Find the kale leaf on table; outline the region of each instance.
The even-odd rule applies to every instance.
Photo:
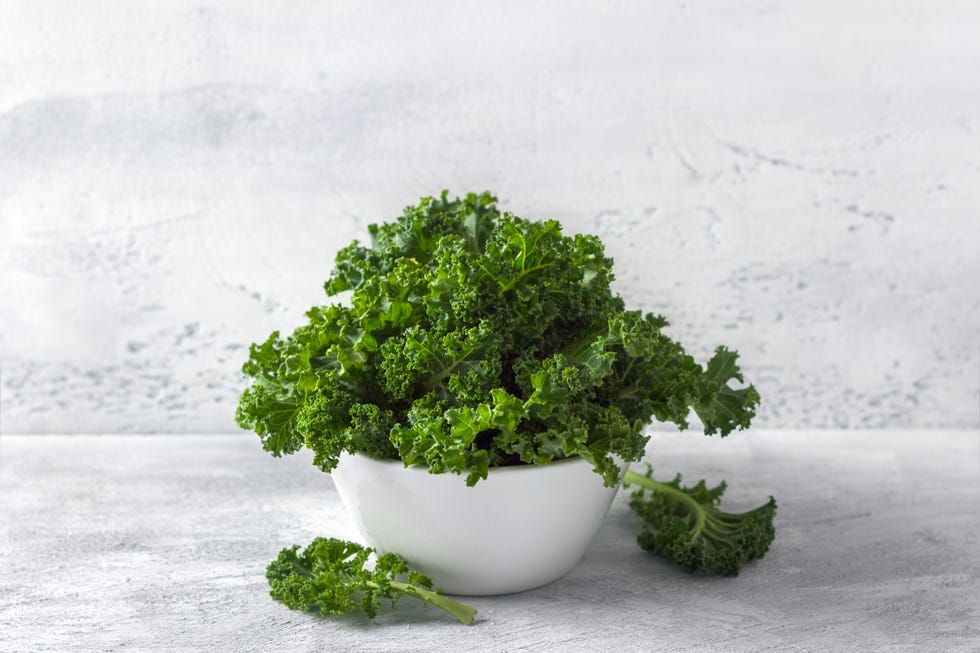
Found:
[[[681,486],[681,475],[666,483],[652,479],[652,468],[644,475],[628,470],[625,480],[626,484],[640,486],[630,496],[630,507],[643,521],[643,529],[637,540],[643,549],[675,561],[689,570],[737,577],[742,563],[760,558],[767,552],[774,537],[773,521],[776,510],[776,503],[773,497],[757,508],[741,513],[722,512],[718,505],[727,486],[724,481],[710,489],[703,480],[690,487]]]
[[[467,626],[472,622],[476,609],[443,596],[438,589],[433,589],[431,579],[417,571],[411,569],[403,558],[393,553],[378,555],[373,568],[367,568],[368,559],[375,550],[350,541],[318,537],[301,551],[298,544],[282,550],[276,559],[268,565],[266,574],[272,598],[293,609],[306,610],[315,609],[325,616],[361,611],[371,618],[376,616],[383,600],[390,601],[392,607],[402,597],[412,597],[440,608]]]

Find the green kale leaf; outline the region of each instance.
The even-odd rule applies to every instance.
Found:
[[[362,611],[370,618],[376,617],[383,600],[389,601],[392,607],[402,597],[411,597],[440,608],[464,624],[472,623],[476,609],[443,596],[438,589],[433,589],[431,579],[410,567],[404,559],[393,553],[380,554],[371,570],[365,566],[374,550],[350,541],[317,537],[301,552],[298,544],[282,550],[268,566],[266,574],[272,598],[292,609],[305,610],[317,609],[323,616]]]
[[[644,475],[628,470],[624,483],[640,487],[631,494],[630,507],[642,518],[644,525],[638,541],[643,549],[675,561],[689,570],[736,577],[743,563],[763,557],[774,538],[775,499],[770,497],[768,502],[752,510],[741,513],[731,513],[720,510],[717,506],[727,486],[724,482],[713,488],[708,488],[703,479],[691,487],[682,487],[680,474],[669,482],[654,481],[651,468]]]

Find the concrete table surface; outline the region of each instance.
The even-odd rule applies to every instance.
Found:
[[[269,598],[263,569],[282,547],[321,536],[358,538],[328,476],[314,469],[306,452],[278,460],[265,454],[253,436],[0,436],[0,651],[651,651],[980,651],[980,435],[971,431],[751,431],[720,440],[691,432],[656,434],[647,453],[662,478],[681,470],[689,480],[729,481],[728,509],[748,509],[773,494],[779,502],[776,540],[768,555],[732,579],[691,575],[639,549],[634,540],[638,525],[620,492],[591,549],[575,571],[546,587],[515,595],[468,599],[479,611],[473,626],[462,626],[438,610],[404,603],[372,620],[357,615],[331,619],[287,609]]]

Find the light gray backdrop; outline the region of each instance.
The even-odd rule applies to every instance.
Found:
[[[634,306],[663,313],[673,322],[669,332],[702,358],[721,342],[740,351],[747,374],[764,395],[757,425],[771,427],[977,427],[980,373],[980,10],[971,2],[732,2],[487,3],[65,2],[0,2],[0,428],[4,432],[231,432],[247,343],[298,325],[307,306],[322,301],[321,285],[339,248],[424,194],[491,189],[505,208],[529,218],[559,218],[570,232],[599,233],[617,262],[619,292]]]

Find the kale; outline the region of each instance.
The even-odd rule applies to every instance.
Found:
[[[743,380],[734,353],[720,346],[704,368],[664,333],[665,318],[625,309],[623,300],[610,290],[614,270],[599,238],[589,235],[564,236],[557,221],[528,221],[497,209],[495,198],[487,192],[450,200],[445,191],[439,198],[426,197],[394,221],[369,227],[370,246],[355,241],[340,251],[324,288],[330,297],[349,291],[349,301],[309,309],[306,322],[286,338],[274,332],[265,342],[251,346],[243,371],[253,382],[241,395],[236,416],[239,426],[257,432],[265,449],[277,456],[308,447],[315,453],[315,465],[331,471],[342,451],[396,459],[437,472],[464,474],[470,486],[485,478],[491,466],[543,463],[579,455],[590,461],[609,487],[618,481],[617,459],[639,461],[648,439],[642,428],[653,419],[685,427],[692,408],[710,433],[724,434],[749,425],[760,397],[753,386],[733,388]]]
[[[630,507],[645,523],[637,541],[643,549],[675,561],[689,570],[737,577],[741,564],[762,557],[767,551],[774,538],[775,499],[771,496],[765,504],[743,513],[731,513],[720,510],[717,506],[727,486],[724,481],[712,489],[702,480],[692,487],[682,487],[680,474],[669,482],[654,481],[651,467],[644,476],[628,470],[625,483],[640,487],[630,495]]]
[[[318,609],[322,615],[337,615],[361,610],[371,619],[377,615],[382,599],[389,600],[392,606],[402,597],[412,597],[440,608],[464,624],[470,625],[477,609],[443,596],[438,589],[433,590],[431,578],[409,568],[405,560],[392,552],[377,556],[374,566],[369,570],[366,565],[374,550],[356,543],[337,539],[317,537],[301,553],[297,545],[281,550],[277,558],[268,565],[266,574],[270,587],[270,596],[290,608],[303,610]]]

